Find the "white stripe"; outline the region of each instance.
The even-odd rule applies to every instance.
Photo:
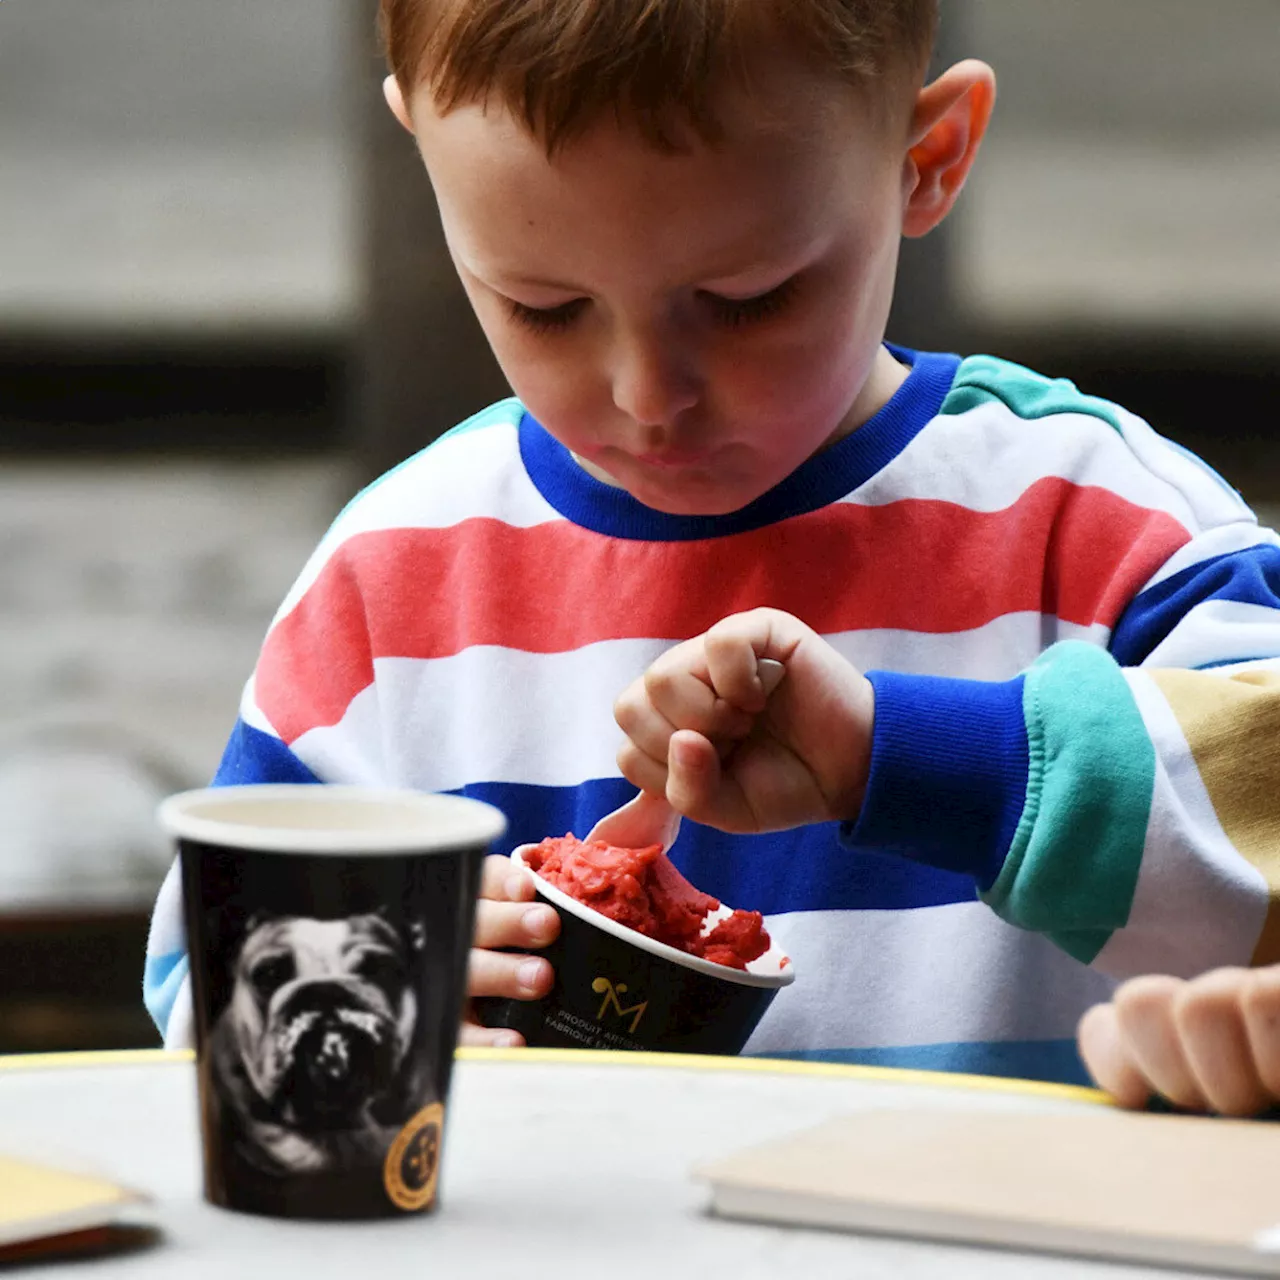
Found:
[[[611,713],[615,698],[670,645],[665,640],[613,640],[557,654],[536,654],[490,646],[477,646],[441,660],[379,659],[374,663],[381,705],[395,709],[395,722],[383,726],[386,766],[396,784],[445,791],[475,781],[509,782],[549,786],[573,786],[586,779],[619,776],[615,756],[623,738]]]
[[[905,674],[940,675],[953,678],[992,681],[1006,681],[1026,670],[1047,647],[1064,640],[1078,640],[1105,647],[1111,634],[1106,624],[1080,625],[1038,613],[1020,612],[1003,615],[982,626],[961,632],[933,633],[891,629],[871,629],[834,634],[825,638],[849,661],[863,671],[885,669]]]
[[[395,528],[448,528],[470,518],[491,517],[521,529],[562,518],[537,490],[523,468],[518,441],[519,406],[496,412],[514,401],[495,408],[493,423],[442,439],[372,485],[348,505],[322,539],[277,612],[273,625],[292,611],[343,542],[359,534]]]
[[[615,755],[623,738],[611,715],[614,701],[671,643],[661,639],[607,640],[562,653],[533,653],[496,646],[475,646],[440,659],[380,658],[374,661],[375,683],[357,695],[338,724],[308,731],[293,743],[293,752],[325,782],[384,783],[439,792],[482,781],[566,787],[591,778],[618,777]],[[967,632],[942,635],[884,630],[840,633],[829,638],[834,647],[859,669],[891,668],[897,671],[987,680],[1009,680],[1033,662],[1046,643],[1073,637],[1105,643],[1106,629],[1075,627],[1033,614],[1015,614]]]
[[[1027,423],[1002,404],[985,404],[958,415],[939,416],[930,422],[896,459],[845,500],[873,506],[912,497],[950,502],[974,511],[995,512],[1011,506],[1036,482],[1046,477],[1058,477],[1079,485],[1097,486],[1141,507],[1165,511],[1192,533],[1202,526],[1195,509],[1184,494],[1138,460],[1125,438],[1106,422],[1086,414],[1058,414]],[[1233,507],[1230,519],[1241,519],[1241,512]]]
[[[183,902],[180,860],[176,857],[171,864],[159,890],[152,914],[146,948],[146,956],[159,957],[186,951],[186,936],[183,912]]]
[[[1113,934],[1094,961],[1096,968],[1122,978],[1149,971],[1189,977],[1214,967],[1248,963],[1268,910],[1268,886],[1262,874],[1237,852],[1224,833],[1175,714],[1153,680],[1139,669],[1124,673],[1157,754],[1156,775],[1141,864],[1127,925]]]
[[[1189,454],[1158,434],[1147,422],[1123,409],[1118,411],[1126,443],[1139,463],[1179,492],[1191,505],[1193,526],[1202,529],[1253,519],[1253,514],[1238,494],[1199,459]]]
[[[246,725],[275,737],[280,737],[256,701],[256,672],[251,675],[244,688],[240,703],[240,717]]]
[[[1007,925],[982,903],[972,902],[909,910],[800,912],[767,917],[767,928],[793,959],[797,979],[775,999],[745,1049],[747,1053],[794,1050],[798,1045],[813,1050],[1000,1040],[1060,1039],[1074,1037],[1077,1020],[1089,1005],[1109,999],[1114,982],[1065,955],[1045,938]]]
[[[1143,588],[1145,590],[1181,572],[1205,561],[1258,546],[1280,546],[1280,535],[1251,521],[1237,521],[1232,523],[1207,530],[1173,554]]]
[[[1148,656],[1141,665],[1145,667],[1195,668],[1218,662],[1239,662],[1280,653],[1280,609],[1226,600],[1209,600],[1197,605],[1181,618],[1173,630]]]
[[[383,736],[376,684],[370,684],[350,701],[342,718],[336,725],[317,728],[302,735],[290,745],[294,754],[323,783],[377,786],[420,785],[422,789],[435,790],[444,788],[402,782],[389,768],[383,752]],[[418,731],[425,736],[431,731],[427,725],[418,725]]]

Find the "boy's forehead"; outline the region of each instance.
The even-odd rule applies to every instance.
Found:
[[[424,90],[412,105],[414,125],[454,248],[479,275],[495,264],[507,275],[520,270],[520,247],[543,249],[553,258],[591,254],[593,237],[604,256],[618,243],[646,245],[678,269],[683,251],[697,260],[697,274],[733,273],[762,255],[774,260],[803,252],[834,207],[865,199],[877,184],[896,183],[899,170],[882,130],[873,126],[847,90],[838,97],[788,102],[780,112],[768,98],[758,106],[727,100],[724,138],[714,146],[694,137],[676,151],[661,151],[617,121],[601,121],[551,155],[502,107],[470,105],[440,115]],[[590,238],[571,246],[574,234]]]

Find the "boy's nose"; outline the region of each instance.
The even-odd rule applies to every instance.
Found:
[[[613,400],[616,406],[641,426],[668,426],[697,402],[700,396],[700,383],[690,360],[674,343],[651,339],[630,342],[617,356],[613,376]]]

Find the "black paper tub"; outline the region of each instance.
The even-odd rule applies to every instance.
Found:
[[[502,813],[471,799],[369,788],[286,784],[220,788],[173,796],[161,805],[161,821],[180,849],[192,981],[206,1199],[224,1208],[291,1218],[399,1217],[435,1207],[456,1034],[462,1010],[481,860],[506,826]]]
[[[555,983],[547,996],[537,1001],[487,999],[475,1002],[483,1025],[519,1030],[529,1046],[734,1055],[740,1052],[779,990],[794,980],[794,968],[775,945],[744,972],[690,955],[621,925],[582,904],[531,872],[538,898],[556,908],[562,921],[559,938],[536,954],[545,955],[555,970]],[[523,868],[524,845],[513,851],[511,859]]]

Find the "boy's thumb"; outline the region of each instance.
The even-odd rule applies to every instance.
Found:
[[[681,730],[673,734],[668,745],[667,800],[677,811],[696,820],[700,814],[713,805],[720,782],[721,766],[716,748],[706,737],[692,730]]]

